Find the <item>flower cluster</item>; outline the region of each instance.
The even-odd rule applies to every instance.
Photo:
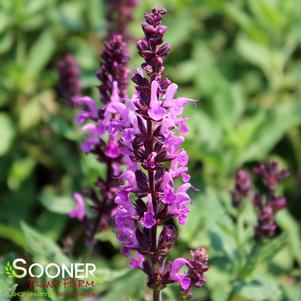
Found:
[[[208,269],[206,251],[202,248],[191,252],[189,260],[179,258],[171,262],[166,261],[165,256],[173,246],[178,236],[177,229],[171,222],[172,218],[177,218],[180,225],[185,225],[189,211],[190,198],[187,192],[192,186],[189,182],[190,178],[187,167],[188,157],[185,151],[181,146],[184,141],[183,134],[187,133],[186,117],[181,117],[184,107],[190,100],[182,97],[174,98],[178,86],[162,75],[164,68],[164,59],[170,48],[169,44],[162,41],[167,28],[160,23],[167,10],[154,8],[150,13],[145,14],[146,23],[141,24],[145,37],[137,42],[138,51],[145,61],[142,65],[143,71],[138,69],[132,79],[136,89],[133,99],[126,99],[114,106],[120,117],[120,121],[115,123],[116,127],[122,135],[123,153],[127,157],[128,169],[119,177],[123,184],[116,198],[117,209],[114,214],[118,239],[124,244],[121,252],[131,259],[130,266],[144,271],[148,276],[148,285],[157,293],[170,283],[179,282],[184,292],[188,295],[191,286],[201,287],[205,281],[204,272]],[[180,269],[185,265],[189,268],[187,272],[181,274]]]
[[[232,192],[232,200],[233,206],[237,208],[240,207],[241,203],[242,200],[247,198],[252,188],[252,180],[249,174],[243,169],[239,169],[236,173],[235,178],[235,186],[233,191]]]
[[[278,164],[275,162],[271,161],[267,164],[259,164],[258,166],[254,166],[253,169],[253,173],[259,177],[262,181],[266,189],[272,191],[278,188],[279,181],[280,181],[285,178],[288,177],[289,173],[287,169],[278,170]]]
[[[101,56],[102,60],[100,68],[96,75],[99,80],[101,84],[99,86],[100,100],[105,104],[111,101],[111,99],[113,92],[113,87],[115,81],[117,84],[119,93],[118,94],[119,97],[123,98],[127,96],[127,91],[129,75],[130,71],[127,66],[129,58],[128,50],[126,44],[123,39],[123,36],[118,34],[112,34],[109,39],[104,42],[105,48]]]
[[[82,195],[77,193],[73,195],[78,205],[69,215],[83,221],[88,234],[88,238],[93,239],[95,232],[100,229],[105,228],[111,219],[111,213],[115,206],[114,200],[119,186],[117,180],[121,173],[120,169],[122,161],[122,157],[118,133],[116,125],[119,121],[120,117],[119,112],[115,109],[126,94],[129,71],[127,64],[129,57],[125,42],[123,40],[121,35],[113,34],[105,43],[105,48],[101,56],[102,60],[100,66],[101,68],[97,75],[101,82],[99,88],[101,101],[105,104],[103,107],[98,107],[97,102],[90,97],[86,96],[73,98],[73,104],[82,108],[76,118],[77,124],[81,126],[81,130],[85,133],[84,141],[81,145],[81,150],[86,154],[91,153],[97,156],[98,161],[106,165],[106,178],[99,177],[95,183],[97,191],[91,189],[84,191]],[[87,197],[92,200],[96,215],[93,222],[89,220],[85,213],[83,196]]]
[[[129,24],[133,19],[133,11],[138,4],[139,4],[139,0],[106,0],[106,1],[108,8],[107,19],[109,22],[110,27],[109,29],[110,33],[117,33],[122,35],[127,39],[129,38],[129,34],[127,33],[127,29]]]
[[[279,181],[287,177],[289,174],[287,169],[278,170],[278,166],[276,162],[270,161],[267,165],[261,164],[253,168],[253,173],[259,178],[261,186],[262,187],[259,192],[256,193],[254,198],[253,203],[257,210],[258,214],[258,222],[255,228],[256,236],[257,239],[260,240],[274,235],[277,227],[275,223],[274,216],[276,212],[286,207],[286,199],[282,196],[276,196],[275,191],[278,187]]]
[[[206,278],[204,274],[208,269],[208,257],[206,249],[202,248],[198,248],[198,249],[190,251],[188,261],[184,258],[178,258],[174,260],[171,266],[170,273],[169,277],[173,280],[180,282],[182,289],[182,297],[191,297],[191,293],[188,289],[192,286],[199,287],[205,286]],[[187,271],[181,273],[180,270],[186,265]]]
[[[276,212],[286,207],[286,199],[282,196],[277,196],[275,191],[278,187],[280,181],[288,176],[289,174],[287,169],[279,170],[276,162],[271,161],[267,164],[262,163],[253,167],[253,171],[254,185],[250,176],[245,170],[241,169],[236,173],[235,189],[232,192],[232,198],[234,206],[238,207],[241,203],[241,200],[250,197],[252,198],[252,202],[257,212],[257,224],[255,227],[255,235],[257,240],[262,240],[265,238],[273,236],[277,228],[274,217]],[[254,190],[251,189],[253,185]]]
[[[70,104],[72,98],[77,97],[81,95],[81,89],[82,91],[81,83],[79,77],[79,69],[78,67],[75,59],[71,54],[67,54],[60,60],[58,64],[59,86],[59,91],[63,98],[64,97],[68,102],[68,104]]]

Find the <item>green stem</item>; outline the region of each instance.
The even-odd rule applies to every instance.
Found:
[[[239,263],[238,272],[242,269],[244,263],[243,262],[243,244],[242,240],[243,222],[244,224],[243,218],[243,214],[242,214],[245,208],[245,206],[244,205],[241,209],[240,207],[238,214],[236,224],[236,239],[238,251],[238,259]]]
[[[259,249],[260,251],[259,244],[256,242],[255,242],[252,247],[251,251],[248,256],[249,260],[239,272],[235,280],[234,278],[234,282],[237,281],[243,280],[251,273],[252,273],[256,266],[258,261]],[[227,299],[227,301],[231,301],[235,295],[235,290],[233,286],[232,288]]]
[[[162,300],[161,297],[161,292],[158,290],[154,289],[153,292],[153,301],[161,301]]]
[[[259,250],[260,250],[258,242],[255,242],[248,257],[249,259],[246,264],[243,270],[241,271],[240,276],[238,279],[241,280],[245,279],[247,276],[253,272],[257,264],[258,260]]]

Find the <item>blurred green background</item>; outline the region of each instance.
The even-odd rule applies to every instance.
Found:
[[[190,106],[186,111],[191,131],[187,138],[186,148],[190,158],[190,169],[194,185],[201,190],[193,195],[195,201],[189,223],[180,231],[181,238],[172,255],[184,256],[189,248],[204,245],[209,249],[211,267],[206,288],[195,291],[194,300],[226,300],[230,289],[236,285],[236,300],[301,300],[300,273],[301,255],[300,229],[301,211],[300,195],[301,189],[301,85],[301,13],[299,0],[141,0],[130,28],[133,39],[130,43],[131,51],[131,71],[135,70],[142,62],[135,51],[135,40],[142,36],[140,26],[144,12],[155,6],[165,6],[169,11],[165,23],[169,28],[165,38],[173,47],[166,61],[166,75],[179,85],[179,94],[200,100],[198,104]],[[118,254],[119,246],[111,230],[98,235],[99,244],[91,251],[79,240],[74,245],[68,239],[81,236],[81,226],[65,216],[74,205],[70,193],[90,186],[103,169],[92,156],[83,156],[79,151],[79,133],[73,121],[75,113],[57,94],[57,62],[66,53],[72,53],[78,62],[86,95],[92,95],[98,100],[96,72],[106,33],[105,6],[101,0],[0,0],[0,228],[0,255],[5,256],[9,253],[37,260],[71,260],[75,258],[93,258],[100,268],[99,274],[104,280],[96,289],[103,295],[100,300],[142,300],[146,288],[141,281],[141,272],[127,270],[127,260]],[[235,266],[235,244],[233,240],[233,223],[226,213],[230,200],[229,192],[233,185],[233,177],[236,169],[271,157],[290,169],[291,175],[282,188],[288,200],[289,209],[278,215],[278,222],[285,236],[274,241],[258,268],[258,274],[263,277],[254,283],[234,283],[232,277]],[[175,300],[176,289],[166,289],[165,300]],[[0,290],[3,300],[9,300],[5,294],[13,284],[7,280],[6,286]],[[25,290],[27,285],[20,283],[19,290]],[[29,296],[14,300],[32,300]]]

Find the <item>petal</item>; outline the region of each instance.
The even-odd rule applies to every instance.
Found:
[[[152,201],[152,198],[150,194],[148,194],[147,210],[144,214],[143,218],[142,218],[141,222],[145,228],[151,228],[156,224],[156,220],[154,218],[155,214],[154,213]]]
[[[80,149],[83,153],[87,153],[91,152],[93,148],[91,146],[89,143],[81,143],[80,145]]]
[[[119,146],[118,142],[113,138],[111,138],[108,143],[106,147],[105,154],[110,158],[115,158],[119,157],[121,152]]]
[[[161,106],[159,103],[155,103],[148,111],[148,113],[149,117],[156,121],[158,121],[164,118],[164,117],[167,113],[167,110],[162,107]]]
[[[76,218],[80,220],[82,220],[84,217],[86,213],[85,212],[85,203],[83,198],[81,194],[77,193],[75,193],[74,192],[73,197],[77,204],[76,208],[70,211],[68,215],[70,216],[68,217]]]
[[[159,87],[159,83],[157,81],[153,81],[151,85],[151,94],[150,107],[154,106],[157,102],[158,104],[157,92]]]
[[[119,102],[111,102],[113,103],[109,103],[107,107],[106,106],[108,112],[113,113],[113,114],[118,113],[124,121],[128,119],[128,110],[126,106],[123,103]]]
[[[119,99],[119,92],[118,85],[117,81],[114,81],[113,84],[111,99],[111,102],[119,101],[120,97]]]
[[[175,281],[178,281],[180,277],[180,275],[178,273],[184,265],[191,267],[191,265],[188,261],[187,259],[183,258],[178,258],[174,260],[171,266],[170,274],[170,278]]]
[[[85,111],[80,111],[78,115],[76,116],[75,121],[77,125],[79,125],[83,124],[86,120],[90,118],[90,113]]]
[[[191,284],[191,282],[190,278],[186,277],[184,277],[180,280],[180,284],[183,290],[188,290]]]
[[[131,191],[135,191],[137,188],[136,178],[135,173],[131,170],[127,170],[127,171],[123,173],[120,177],[121,180],[129,182],[128,183],[128,185],[123,185],[122,188],[128,191],[128,189],[129,187]]]
[[[178,85],[174,83],[173,83],[169,85],[166,91],[166,92],[165,96],[164,101],[171,101],[176,93],[178,88]]]
[[[144,257],[144,256],[137,252],[136,253],[136,254],[132,256],[133,255],[129,255],[130,258],[132,259],[130,263],[129,262],[129,267],[133,268],[134,269],[141,269],[143,267]]]
[[[179,187],[177,191],[178,192],[187,192],[191,187],[192,189],[192,185],[189,183],[185,183]]]
[[[72,99],[73,102],[76,106],[83,105],[87,106],[89,110],[89,114],[90,113],[92,118],[96,118],[98,117],[97,106],[95,100],[88,96],[83,96],[85,97],[76,97]]]

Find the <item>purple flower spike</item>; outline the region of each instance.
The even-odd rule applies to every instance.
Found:
[[[81,95],[81,83],[79,77],[79,69],[76,62],[75,58],[70,54],[66,54],[64,58],[60,60],[58,64],[59,86],[59,90],[61,95],[67,100],[69,105],[71,104],[71,99],[73,98]]]
[[[280,210],[284,209],[287,204],[286,199],[282,196],[277,196],[275,191],[278,187],[281,180],[287,177],[289,173],[287,169],[279,170],[276,162],[271,161],[267,164],[261,163],[253,167],[253,174],[254,182],[248,173],[243,169],[238,170],[235,179],[235,187],[232,193],[232,199],[234,207],[240,207],[242,200],[250,197],[257,213],[257,224],[255,227],[255,238],[259,242],[267,238],[274,236],[277,229],[277,226],[275,222],[275,214]]]
[[[129,58],[129,55],[126,44],[123,40],[122,36],[117,34],[113,34],[104,44],[105,48],[101,56],[102,60],[101,67],[100,71],[96,74],[101,83],[99,86],[100,99],[104,104],[110,103],[113,92],[113,83],[116,82],[119,90],[119,97],[123,98],[127,96],[127,92],[128,80],[130,71],[127,66]]]
[[[232,199],[234,207],[240,207],[240,204],[242,200],[248,197],[252,187],[252,180],[248,173],[243,169],[239,169],[236,173],[235,180],[235,187],[233,191],[232,192]]]
[[[128,40],[130,36],[127,31],[128,26],[129,24],[133,19],[133,13],[134,9],[138,6],[139,2],[139,0],[106,0],[108,7],[107,19],[109,22],[109,29],[111,33],[116,33],[121,34]]]
[[[171,46],[167,43],[163,44],[163,38],[167,28],[166,26],[160,24],[163,18],[167,11],[166,9],[160,9],[154,8],[151,12],[145,14],[146,23],[142,23],[142,28],[145,34],[145,39],[137,41],[137,48],[140,55],[145,59],[145,63],[142,64],[142,68],[150,77],[151,81],[155,80],[160,81],[162,72],[164,71],[164,58],[170,50]],[[164,79],[160,84],[160,88],[162,89],[166,88],[170,84],[170,80]]]
[[[198,249],[190,251],[189,261],[190,265],[190,267],[188,273],[189,277],[191,280],[192,285],[196,287],[203,287],[206,281],[206,277],[204,274],[208,269],[208,257],[207,252],[205,248],[198,248]]]
[[[86,154],[93,154],[97,156],[98,161],[106,166],[106,177],[97,179],[96,186],[97,192],[91,189],[87,195],[92,201],[96,215],[95,219],[85,219],[84,225],[87,232],[88,241],[92,241],[96,232],[107,227],[109,223],[114,217],[117,225],[121,225],[122,233],[120,233],[119,238],[126,246],[124,252],[128,253],[128,249],[136,245],[135,230],[131,231],[130,227],[134,227],[134,222],[129,216],[134,213],[134,209],[124,205],[122,212],[114,212],[116,205],[114,201],[118,193],[122,188],[119,184],[118,178],[121,176],[121,166],[127,159],[128,155],[122,153],[122,146],[120,141],[121,135],[120,131],[121,125],[129,122],[126,106],[122,98],[126,96],[128,81],[129,70],[127,67],[129,57],[126,45],[123,40],[122,36],[114,34],[105,42],[105,48],[101,56],[102,60],[97,76],[101,83],[99,87],[100,97],[105,106],[99,107],[96,101],[87,96],[73,98],[73,105],[82,108],[76,118],[77,124],[81,126],[81,131],[83,132],[84,140],[80,146],[82,152]],[[120,204],[124,204],[124,197],[120,198]]]
[[[257,240],[260,241],[272,236],[274,236],[277,229],[277,226],[275,222],[275,214],[280,210],[286,207],[286,200],[284,197],[275,195],[275,191],[279,185],[279,183],[282,179],[286,178],[289,174],[288,170],[286,169],[279,170],[276,162],[271,161],[267,164],[261,164],[253,168],[253,173],[257,176],[259,180],[262,184],[258,187],[258,191],[253,199],[253,203],[258,213],[257,224],[255,227],[255,235]]]
[[[132,260],[129,266],[143,270],[148,277],[148,286],[157,294],[169,283],[178,282],[187,295],[191,286],[200,286],[201,281],[205,281],[203,274],[199,269],[197,275],[190,276],[191,263],[182,257],[168,263],[165,257],[173,246],[178,236],[177,230],[175,226],[167,222],[173,218],[178,219],[180,225],[186,224],[191,199],[187,192],[191,187],[188,171],[188,156],[182,146],[185,138],[181,135],[188,132],[188,128],[185,123],[189,118],[181,116],[185,105],[189,103],[189,99],[175,96],[178,86],[163,76],[164,66],[164,58],[171,46],[163,41],[164,35],[168,28],[160,23],[167,10],[154,8],[151,12],[145,15],[146,22],[142,24],[145,37],[137,42],[137,48],[144,61],[141,66],[143,71],[138,69],[132,79],[135,84],[136,92],[132,99],[125,99],[122,103],[111,105],[110,111],[121,116],[122,122],[116,123],[116,127],[120,129],[123,154],[128,155],[127,159],[128,169],[119,178],[125,182],[116,198],[117,207],[115,213],[115,218],[117,237],[124,246],[121,252]],[[186,265],[186,272],[179,271]],[[163,225],[161,232],[159,226]]]
[[[267,164],[261,164],[257,166],[256,165],[253,169],[254,174],[258,175],[262,180],[267,189],[273,190],[277,188],[278,186],[278,182],[283,179],[287,177],[288,177],[289,173],[287,169],[278,170],[278,164],[275,162],[271,161]]]
[[[255,232],[257,240],[262,240],[269,237],[274,236],[275,232],[277,228],[274,217],[277,212],[282,209],[286,208],[286,199],[281,196],[275,196],[272,192],[267,195],[257,193],[254,198],[253,203],[258,213],[257,221],[258,221],[255,227]]]

